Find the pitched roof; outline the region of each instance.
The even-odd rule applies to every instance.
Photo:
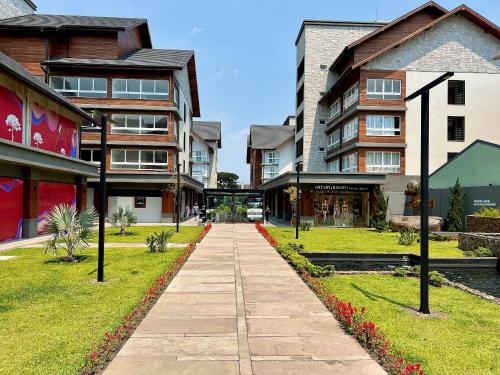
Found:
[[[56,58],[44,61],[44,64],[53,66],[57,65],[74,66],[88,66],[112,68],[121,68],[125,67],[130,68],[144,68],[175,69],[182,69],[188,62],[195,53],[191,50],[174,50],[160,49],[142,48],[131,52],[117,59],[99,59],[77,58]]]
[[[500,28],[495,24],[465,5],[461,5],[423,27],[381,50],[361,61],[354,65],[353,69],[365,64],[388,51],[399,46],[410,39],[411,39],[423,32],[428,30],[443,21],[456,14],[460,14],[479,26],[496,37],[500,39]]]
[[[215,121],[193,121],[193,132],[197,134],[201,138],[206,141],[217,141],[218,148],[221,148],[221,122]]]
[[[142,18],[128,18],[106,17],[85,16],[65,15],[28,14],[27,15],[0,20],[0,27],[39,29],[50,29],[54,30],[69,29],[98,29],[121,30],[126,30],[147,23],[147,20]]]
[[[248,140],[248,147],[255,149],[268,149],[270,150],[275,149],[287,141],[295,136],[295,126],[265,125],[251,125],[250,130],[250,134]]]
[[[72,103],[65,97],[34,76],[30,73],[21,65],[0,51],[0,67],[24,82],[32,88],[47,96],[72,111],[92,122],[95,122],[90,115]]]

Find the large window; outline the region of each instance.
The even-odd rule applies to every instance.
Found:
[[[327,163],[327,168],[328,172],[340,172],[340,159],[336,159]]]
[[[340,146],[340,129],[337,129],[328,136],[328,150],[330,150]]]
[[[111,169],[166,169],[167,165],[167,151],[145,150],[127,150],[113,149],[111,152]]]
[[[366,172],[400,172],[400,152],[366,152]]]
[[[273,165],[267,165],[262,167],[262,173],[263,179],[270,179],[278,176],[279,172],[279,168],[277,166]]]
[[[329,119],[333,119],[337,117],[341,114],[341,100],[339,99],[333,103],[329,108],[328,111],[328,115]]]
[[[119,98],[142,99],[161,99],[165,100],[169,98],[169,80],[156,80],[134,79],[113,79],[113,89],[112,98]]]
[[[347,90],[343,95],[343,108],[344,110],[348,108],[359,100],[359,85],[357,81],[356,83]]]
[[[393,79],[367,79],[367,99],[401,99],[401,80]]]
[[[166,116],[157,115],[113,114],[112,119],[113,123],[111,129],[112,134],[168,134],[168,122]]]
[[[303,155],[303,137],[296,141],[296,158],[298,158]]]
[[[80,97],[103,98],[107,97],[107,78],[78,77],[72,77],[52,76],[49,80],[49,85],[54,89],[63,95],[69,97]]]
[[[193,164],[192,167],[192,176],[199,179],[201,182],[200,178],[204,178],[208,177],[208,165],[206,164]]]
[[[279,164],[279,153],[277,152],[270,152],[266,151],[264,154],[264,164]]]
[[[358,168],[358,154],[356,153],[352,153],[342,158],[342,171],[345,172],[357,172]]]
[[[101,154],[101,150],[99,149],[82,149],[81,152],[81,159],[87,161],[98,164],[100,163]]]
[[[459,105],[464,105],[465,103],[465,81],[461,80],[448,80],[448,104]]]
[[[448,116],[448,141],[464,141],[465,139],[465,119],[464,117],[454,116]]]
[[[193,150],[192,153],[193,162],[198,163],[208,163],[208,154],[206,151],[198,150]]]
[[[358,136],[358,119],[357,117],[347,122],[343,127],[343,134],[342,141],[345,142],[355,138]]]
[[[380,115],[366,115],[366,134],[374,136],[398,136],[401,134],[400,123],[400,116]]]

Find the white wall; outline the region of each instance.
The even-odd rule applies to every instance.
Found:
[[[161,217],[162,197],[146,197],[146,208],[134,208],[135,197],[110,196],[108,199],[108,217],[110,216],[114,208],[118,206],[127,206],[131,207],[136,214],[138,219],[138,223],[161,223]]]
[[[293,138],[281,146],[277,150],[279,153],[279,175],[280,175],[286,172],[292,171],[294,167],[295,155],[295,149],[294,140]]]
[[[192,105],[187,65],[182,70],[174,71],[174,76],[179,84],[179,111],[181,119],[179,122],[179,129],[178,138],[181,149],[183,146],[184,134],[186,141],[186,148],[179,153],[179,159],[178,161],[181,165],[181,172],[189,173],[190,139],[190,135],[191,121],[190,114],[192,110]],[[186,118],[183,122],[184,104],[186,104]],[[182,165],[185,165],[185,171],[182,169]]]
[[[94,207],[94,188],[87,187],[87,197],[86,208],[88,209]]]
[[[447,152],[459,152],[477,139],[481,139],[495,143],[500,143],[500,74],[478,73],[456,73],[452,79],[465,80],[465,105],[447,105],[447,90],[448,86],[446,82],[432,89],[430,93],[430,157],[429,163],[430,174],[447,161]],[[420,175],[420,99],[408,102],[408,110],[406,116],[407,141],[406,158],[406,175]],[[447,116],[465,116],[465,142],[460,142],[447,140]],[[420,72],[408,71],[406,77],[408,95],[443,73],[441,72]]]

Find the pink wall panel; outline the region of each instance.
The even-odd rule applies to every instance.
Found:
[[[0,86],[0,138],[22,143],[23,110],[23,103],[16,93],[1,85]]]
[[[31,145],[38,148],[76,158],[78,154],[78,135],[77,124],[73,121],[33,102],[31,116]]]
[[[23,199],[23,180],[19,179],[6,178],[0,177],[0,242],[17,239],[21,238],[22,214],[23,209],[22,205]]]
[[[38,221],[38,232],[43,233],[45,225],[44,215],[48,213],[52,207],[58,204],[66,204],[75,207],[76,205],[76,186],[71,184],[45,182],[41,181],[39,184]]]

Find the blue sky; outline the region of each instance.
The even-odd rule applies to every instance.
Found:
[[[219,120],[223,122],[223,147],[220,153],[219,171],[230,171],[238,174],[241,181],[248,182],[249,176],[248,167],[245,163],[246,137],[250,124],[280,124],[288,114],[294,114],[295,64],[295,49],[294,42],[303,19],[325,19],[371,21],[376,20],[391,20],[424,3],[416,0],[351,0],[347,2],[335,0],[217,0],[91,0],[79,1],[57,0],[36,0],[39,13],[134,17],[148,18],[154,48],[194,49],[196,57],[202,119]],[[496,0],[473,0],[466,4],[495,23],[500,25],[500,7]],[[438,1],[444,8],[451,9],[459,5],[464,1]]]

